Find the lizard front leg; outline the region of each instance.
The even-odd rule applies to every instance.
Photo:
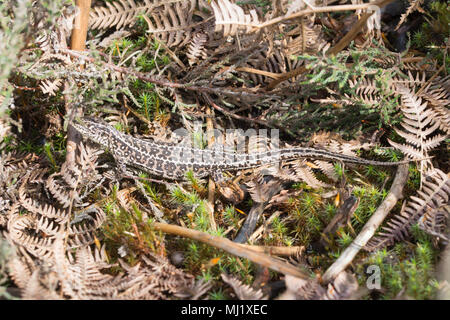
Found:
[[[110,145],[109,148],[110,152],[114,159],[116,164],[116,172],[117,176],[119,179],[123,178],[132,177],[134,176],[132,172],[131,171],[127,169],[126,163],[123,155],[118,152],[113,148],[112,149]]]
[[[220,170],[216,170],[211,173],[211,176],[216,184],[218,186],[222,187],[226,185],[226,181],[224,177],[223,172]]]
[[[134,176],[134,175],[131,171],[127,169],[126,164],[121,158],[115,157],[114,156],[115,160],[117,169],[117,171],[116,171],[119,178],[135,177]]]

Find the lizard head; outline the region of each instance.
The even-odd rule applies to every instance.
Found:
[[[83,137],[101,145],[106,146],[108,145],[109,137],[114,133],[115,129],[101,119],[90,117],[84,117],[82,118],[78,118],[73,121],[72,125]]]

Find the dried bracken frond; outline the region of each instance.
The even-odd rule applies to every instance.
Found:
[[[26,258],[26,253],[21,252],[21,257],[17,254],[10,258],[8,262],[8,273],[11,278],[17,286],[21,289],[25,288],[29,282],[34,269],[34,263]]]
[[[119,29],[134,23],[138,15],[143,14],[147,14],[161,5],[161,2],[157,0],[154,1],[146,0],[137,5],[134,0],[119,0],[111,3],[106,1],[106,7],[100,6],[92,8],[90,15],[90,27],[94,29],[105,29],[113,26]]]
[[[252,29],[252,25],[259,25],[259,18],[255,10],[250,10],[249,14],[246,14],[242,8],[239,5],[232,3],[228,0],[215,0],[211,2],[214,13],[215,19],[215,32],[223,32],[224,37],[230,36],[234,36],[240,32],[244,33],[248,33]]]
[[[271,199],[268,197],[270,188],[270,182],[268,183],[259,183],[254,181],[250,181],[247,183],[248,191],[251,196],[252,200],[258,203],[263,203]]]
[[[208,35],[204,33],[196,33],[193,38],[188,47],[188,52],[187,50],[186,56],[188,57],[188,61],[191,66],[198,62],[197,61],[201,60],[206,59],[207,55],[205,48],[205,45],[208,40]]]
[[[314,164],[318,166],[321,171],[330,179],[335,182],[339,179],[338,178],[334,165],[332,163],[320,160],[316,160],[315,159]]]
[[[292,30],[286,32],[286,40],[283,45],[285,52],[286,56],[296,55],[308,53],[314,53],[319,52],[326,42],[323,38],[323,33],[321,25],[315,25],[313,16],[305,18],[302,18],[300,25]]]
[[[121,261],[121,265],[125,272],[114,276],[101,271],[112,267],[106,260],[104,249],[92,251],[89,247],[85,246],[77,250],[74,256],[70,253],[66,254],[63,234],[58,234],[52,248],[53,261],[49,260],[50,264],[44,263],[38,266],[31,267],[33,271],[27,265],[25,257],[12,259],[9,267],[15,271],[11,274],[22,291],[22,298],[27,299],[89,299],[161,299],[174,294],[185,288],[191,288],[195,286],[192,276],[186,274],[172,266],[163,258],[155,256],[147,256],[143,258],[143,266],[138,265],[131,267]]]
[[[405,130],[396,129],[396,132],[405,139],[408,144],[401,144],[388,140],[392,145],[414,159],[422,159],[428,156],[428,152],[440,144],[446,137],[445,135],[435,134],[435,132],[439,127],[439,123],[432,121],[436,114],[429,108],[427,108],[427,103],[422,101],[422,99],[418,97],[410,90],[404,87],[399,87],[402,97],[402,104],[401,108],[405,117],[401,125]],[[421,168],[427,169],[433,166],[429,160],[423,160],[421,163]]]
[[[450,104],[450,76],[443,78],[438,78],[434,80],[428,85],[424,89],[419,96],[427,101],[429,105],[433,110],[435,115],[432,120],[436,123],[439,123],[439,129],[440,129],[450,135],[450,110],[448,107]]]
[[[35,180],[39,180],[44,170],[36,171],[36,162],[38,159],[35,155],[18,152],[14,152],[4,153],[0,150],[0,226],[6,226],[11,212],[16,212],[19,207],[18,201],[19,197],[18,189],[24,177],[30,174],[30,172],[34,172],[34,176]]]
[[[298,160],[296,161],[291,161],[287,162],[280,167],[278,166],[263,167],[258,169],[258,173],[261,175],[258,182],[250,181],[247,184],[249,192],[255,202],[262,203],[271,200],[266,197],[270,193],[272,180],[268,182],[264,180],[263,175],[270,175],[276,178],[277,180],[286,182],[299,181],[303,181],[313,188],[321,188],[330,187],[330,185],[318,179],[312,169],[310,164],[305,160]],[[316,168],[320,170],[320,166]]]
[[[310,166],[309,167],[305,160],[300,160],[302,161],[298,161],[294,164],[294,168],[296,175],[296,177],[302,180],[307,183],[310,187],[317,188],[330,187],[330,185],[323,182],[317,179]]]
[[[418,87],[425,85],[427,81],[427,76],[426,72],[416,72],[414,77],[414,73],[409,70],[408,69],[408,74],[406,78],[395,76],[390,80],[390,84],[394,87],[394,91],[396,86],[397,87],[399,88],[398,92],[401,93],[403,87],[411,88]]]
[[[168,47],[183,46],[190,42],[193,36],[193,27],[194,29],[193,15],[196,5],[196,0],[185,0],[183,1],[178,1],[174,3],[167,3],[157,10],[149,12],[149,20],[147,20],[149,28],[147,32],[152,34],[159,40],[164,42]]]
[[[63,298],[58,294],[56,290],[57,284],[57,278],[54,272],[51,272],[50,265],[43,265],[34,270],[25,286],[22,289],[22,298],[26,300],[59,300]]]
[[[328,132],[319,132],[312,137],[310,142],[312,146],[319,149],[323,149],[335,152],[352,156],[356,156],[356,150],[361,149],[368,149],[374,145],[373,143],[369,142],[363,142],[356,140],[346,141],[339,135]]]
[[[351,299],[355,294],[359,287],[358,282],[355,276],[346,272],[341,272],[332,283],[328,284],[327,289],[324,289],[319,283],[318,279],[301,279],[287,275],[285,279],[286,287],[286,291],[280,295],[277,299],[282,300],[340,300]]]
[[[409,15],[415,11],[420,11],[418,12],[424,13],[424,11],[421,7],[423,0],[409,0],[409,6],[405,13],[402,14],[398,23],[395,29],[396,30],[398,30],[402,24],[406,21],[406,19]]]
[[[200,24],[192,21],[197,2],[194,0],[171,0],[173,1],[146,0],[141,3],[137,4],[132,0],[120,0],[112,3],[107,2],[105,7],[94,7],[90,15],[90,24],[92,29],[104,29],[114,27],[119,30],[134,23],[139,15],[145,15],[149,28],[147,32],[152,34],[159,40],[165,42],[168,47],[186,45],[193,38],[192,29]]]
[[[76,12],[67,8],[62,14],[61,16],[57,18],[54,26],[50,29],[40,29],[39,32],[40,32],[36,39],[36,45],[45,53],[55,52],[58,53],[60,49],[67,48],[67,39],[70,35],[72,30],[74,27],[73,23],[76,15]]]
[[[429,234],[433,236],[444,240],[448,243],[450,240],[449,236],[445,234],[446,226],[447,226],[447,222],[450,216],[450,207],[447,203],[438,208],[431,209],[424,213],[424,215],[419,219],[418,224],[420,228]]]
[[[197,300],[211,289],[212,285],[211,281],[206,281],[206,282],[202,279],[200,279],[196,281],[194,285],[191,285],[184,287],[182,285],[174,295],[179,298],[183,299],[187,299]]]
[[[32,255],[39,259],[48,259],[52,256],[54,240],[62,233],[67,233],[67,239],[68,249],[84,247],[94,242],[93,234],[105,220],[106,216],[99,207],[85,212],[83,217],[78,216],[76,221],[72,221],[67,231],[67,222],[72,219],[72,213],[70,209],[82,204],[79,191],[98,181],[101,177],[95,173],[97,153],[92,150],[84,148],[81,144],[79,154],[76,161],[76,165],[63,165],[60,172],[51,175],[45,179],[47,170],[35,166],[23,175],[20,186],[17,191],[17,198],[14,206],[9,209],[7,225],[7,231],[12,242],[28,251]]]
[[[359,79],[348,79],[348,85],[356,91],[352,96],[344,94],[345,98],[343,102],[347,104],[356,104],[360,103],[376,107],[381,107],[383,103],[383,98],[393,98],[404,93],[405,88],[415,92],[416,88],[426,87],[428,89],[421,92],[419,97],[428,102],[441,104],[446,102],[443,97],[449,94],[447,89],[440,87],[436,88],[436,84],[445,82],[445,80],[437,81],[432,81],[433,85],[427,82],[428,73],[422,69],[412,71],[406,68],[401,68],[405,70],[406,74],[392,76],[386,72],[383,76],[385,83],[380,86],[380,82],[371,76],[366,76]]]
[[[295,58],[291,58],[286,54],[284,49],[281,46],[273,48],[270,53],[268,48],[258,53],[253,53],[252,57],[249,57],[244,65],[252,68],[257,69],[262,72],[261,74],[251,73],[250,72],[248,76],[252,81],[254,85],[266,84],[273,80],[273,77],[263,75],[265,70],[270,74],[279,74],[291,71],[300,66],[303,62]],[[297,78],[297,76],[292,79],[293,84]]]
[[[371,251],[392,244],[396,241],[401,241],[407,239],[410,234],[410,227],[420,221],[426,230],[433,230],[436,234],[443,231],[442,217],[448,210],[450,194],[450,178],[443,172],[435,168],[423,183],[423,189],[417,192],[417,196],[412,196],[410,201],[403,207],[400,213],[392,218],[378,235],[371,240],[365,248]]]
[[[73,25],[76,14],[75,10],[71,10],[74,8],[66,7],[62,12],[61,16],[56,19],[55,24],[48,29],[44,29],[42,28],[44,21],[40,21],[38,25],[39,29],[35,42],[36,46],[42,51],[42,56],[36,61],[34,63],[29,71],[33,70],[34,75],[40,82],[39,87],[43,93],[51,96],[55,96],[57,92],[61,90],[64,83],[63,78],[53,72],[55,67],[61,65],[69,66],[72,65],[71,59],[60,51],[68,48],[67,41],[75,25]],[[25,63],[25,59],[21,63]]]
[[[15,160],[15,154],[10,154],[0,158],[0,173],[8,182],[14,170],[22,168],[25,172],[19,180],[21,185],[16,187],[15,197],[8,198],[8,213],[5,217],[7,239],[16,248],[17,253],[8,263],[11,278],[21,290],[23,299],[166,299],[171,296],[181,295],[185,297],[199,296],[209,289],[208,285],[196,284],[193,277],[172,266],[166,258],[148,253],[142,257],[140,264],[131,267],[121,261],[121,267],[125,272],[114,276],[102,271],[110,267],[104,249],[92,251],[90,246],[96,239],[94,234],[107,218],[101,207],[93,206],[80,210],[73,216],[73,210],[83,206],[80,191],[87,188],[88,193],[92,191],[92,186],[102,177],[98,174],[97,151],[80,145],[75,163],[70,166],[63,165],[60,171],[47,177],[47,171],[36,164],[30,168]]]
[[[448,134],[450,134],[450,111],[447,107],[441,106],[436,106],[432,108],[435,112],[434,122],[439,123],[439,129],[440,129]]]
[[[55,80],[45,79],[47,80],[43,80],[39,86],[44,94],[49,94],[50,96],[54,96],[58,90],[60,90],[61,87],[63,83],[62,79],[53,79]]]
[[[266,298],[261,290],[261,289],[256,290],[250,286],[244,284],[239,280],[234,277],[231,276],[224,273],[222,273],[221,276],[224,282],[225,282],[232,287],[237,297],[241,300],[267,300],[267,296]]]
[[[403,62],[402,65],[402,69],[409,71],[415,71],[420,72],[424,71],[429,72],[436,72],[438,68],[437,65],[437,61],[435,60],[428,61],[430,60],[423,59],[422,61],[414,62]]]
[[[289,16],[294,13],[304,9],[308,6],[308,7],[312,7],[315,3],[317,1],[313,0],[292,0],[294,1],[289,1],[287,2],[287,6],[285,10],[286,11],[285,16]]]

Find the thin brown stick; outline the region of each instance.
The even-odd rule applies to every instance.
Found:
[[[77,0],[76,2],[78,13],[75,18],[74,29],[72,30],[71,41],[71,49],[74,50],[81,51],[85,50],[85,44],[87,36],[89,13],[91,4],[91,0]],[[73,163],[75,160],[75,152],[81,140],[81,138],[79,134],[69,123],[67,131],[66,158],[66,163]],[[78,106],[74,106],[71,102],[70,96],[67,93],[64,97],[65,101],[66,114],[72,119],[82,115],[82,109]],[[70,84],[66,81],[64,85],[64,91],[67,92]]]
[[[333,55],[339,52],[349,45],[348,44],[359,34],[366,24],[368,19],[372,16],[373,13],[365,13],[353,26],[351,30],[345,34],[335,46],[329,49],[326,53],[328,55]]]
[[[156,222],[153,222],[153,226],[156,230],[180,236],[199,241],[223,250],[229,253],[249,260],[253,262],[281,273],[291,275],[303,279],[309,279],[308,275],[296,267],[288,263],[287,263],[263,253],[250,249],[243,245],[234,243],[228,239],[212,235],[199,231],[168,224]]]
[[[264,98],[270,95],[263,93],[257,93],[245,88],[230,89],[199,86],[188,83],[177,83],[163,78],[159,76],[149,76],[143,73],[124,67],[119,67],[113,64],[102,61],[99,61],[94,58],[81,53],[80,52],[66,49],[62,49],[61,51],[68,54],[72,57],[94,63],[100,63],[104,67],[125,74],[133,76],[141,80],[165,87],[181,89],[203,93],[225,94],[232,96],[240,96],[245,95],[255,97],[260,97]]]
[[[375,212],[355,239],[345,250],[340,256],[328,269],[322,278],[325,283],[329,283],[352,262],[357,253],[365,246],[375,233],[377,229],[382,223],[391,210],[395,205],[399,199],[403,197],[402,192],[408,177],[408,170],[409,166],[407,164],[403,164],[398,167],[397,172],[390,190],[389,193]]]
[[[278,79],[282,74],[270,72],[253,68],[247,67],[239,67],[234,70],[238,71],[250,73],[257,74],[269,77],[274,79]]]
[[[305,251],[305,247],[303,246],[282,247],[274,246],[262,246],[252,245],[240,244],[244,249],[248,249],[257,252],[265,253],[270,255],[285,256],[294,256],[301,255]]]
[[[75,18],[74,28],[72,32],[71,39],[71,50],[85,51],[85,44],[87,36],[88,27],[89,15],[91,4],[91,0],[77,0],[76,4],[78,11],[78,13]]]
[[[295,69],[285,73],[281,74],[279,78],[269,83],[268,87],[267,88],[268,90],[272,90],[280,83],[284,81],[302,74],[308,70],[305,66],[300,66]]]
[[[214,203],[215,189],[215,185],[214,180],[210,177],[209,176],[208,187],[208,201],[207,201],[209,209],[209,217],[210,223],[212,230],[216,231],[217,230],[217,226],[215,221],[214,212]],[[214,131],[213,133],[214,128],[212,118],[207,116],[206,120],[207,126],[208,141],[208,145],[211,147],[214,143]],[[211,116],[212,113],[210,108],[208,106],[206,112],[208,116]]]
[[[362,10],[367,9],[375,5],[379,5],[376,3],[366,3],[364,4],[338,5],[334,6],[316,7],[313,9],[306,9],[292,14],[288,16],[282,16],[275,18],[263,23],[257,25],[253,24],[242,24],[245,25],[249,25],[255,27],[255,31],[279,23],[283,21],[298,18],[307,15],[318,13],[333,12],[337,12],[355,10]]]

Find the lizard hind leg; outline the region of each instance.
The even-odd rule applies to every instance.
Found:
[[[224,198],[229,201],[235,204],[242,202],[245,196],[245,194],[241,187],[231,179],[225,179],[222,171],[216,170],[211,175],[219,191]]]

